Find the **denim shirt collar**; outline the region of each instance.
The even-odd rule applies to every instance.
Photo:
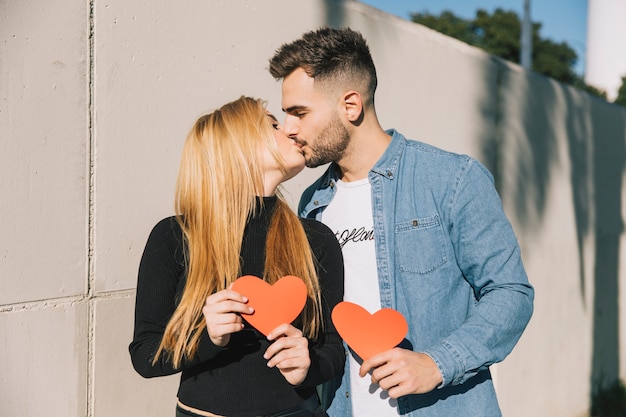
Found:
[[[385,151],[381,157],[370,171],[370,175],[379,175],[386,179],[393,180],[396,176],[401,156],[406,146],[406,141],[405,137],[394,129],[390,129],[385,131],[392,139]],[[340,178],[340,169],[335,161],[330,166],[326,174],[323,178],[321,184],[321,188],[334,187],[334,183]]]
[[[341,172],[338,164],[333,161],[323,175],[303,193],[298,210],[300,216],[307,218],[314,218],[321,221],[322,210],[329,204],[333,197],[335,192],[335,182],[341,178]],[[401,159],[406,147],[406,141],[405,137],[394,129],[390,129],[385,132],[392,138],[384,153],[368,173],[368,178],[372,181],[375,177],[379,177],[393,181],[397,176]]]
[[[381,157],[370,171],[370,175],[379,175],[387,179],[392,180],[396,177],[401,156],[406,146],[406,141],[405,137],[394,129],[390,129],[385,131],[392,139],[387,148]]]

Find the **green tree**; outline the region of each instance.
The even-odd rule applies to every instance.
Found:
[[[489,53],[511,61],[519,63],[520,49],[520,42],[521,24],[520,20],[515,12],[507,11],[497,8],[493,15],[489,15],[485,10],[481,9],[477,10],[475,19],[469,21],[472,30],[479,34],[479,42],[474,45],[483,49]]]
[[[615,104],[619,104],[625,106],[626,106],[626,76],[625,76],[620,79],[622,79],[622,83],[620,89],[618,90],[618,94],[614,102]]]
[[[521,21],[517,13],[498,8],[491,14],[482,9],[477,10],[475,17],[471,19],[464,19],[447,10],[443,12],[438,16],[425,12],[411,14],[411,21],[418,23],[482,49],[491,54],[516,63],[520,61],[520,49]],[[582,89],[598,96],[605,97],[603,92],[593,87],[586,85],[581,77],[577,75],[573,69],[578,59],[576,52],[566,42],[557,43],[540,35],[541,23],[533,22],[532,27],[533,48],[532,53],[532,70],[560,81]]]
[[[533,51],[532,70],[568,84],[573,84],[577,76],[573,69],[577,61],[577,55],[575,51],[564,42],[558,44],[549,39],[542,39],[537,36],[533,41]]]
[[[463,41],[472,45],[476,45],[479,41],[480,35],[475,31],[470,22],[465,19],[456,16],[450,11],[445,10],[438,16],[432,15],[428,13],[412,14],[411,16],[413,21],[450,36]]]

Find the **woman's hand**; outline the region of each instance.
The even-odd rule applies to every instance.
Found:
[[[214,344],[221,347],[226,346],[230,340],[230,334],[242,330],[244,326],[240,313],[250,314],[254,311],[253,308],[246,305],[248,299],[237,292],[233,291],[229,288],[210,295],[207,299],[202,311],[204,315],[209,336]]]
[[[308,346],[308,340],[303,335],[301,331],[290,324],[282,324],[272,331],[267,337],[267,339],[274,342],[269,346],[263,357],[268,360],[267,366],[271,368],[274,367],[278,368],[288,382],[293,385],[297,385],[303,382],[307,375],[311,363]]]

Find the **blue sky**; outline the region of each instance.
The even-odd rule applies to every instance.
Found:
[[[531,21],[542,23],[541,36],[557,42],[566,42],[575,50],[579,58],[575,68],[576,72],[582,75],[584,71],[584,58],[586,42],[587,10],[587,0],[531,0]],[[376,8],[403,18],[408,19],[411,12],[421,12],[425,11],[436,15],[447,9],[459,16],[465,18],[473,18],[477,9],[481,8],[491,12],[497,8],[516,11],[521,18],[523,11],[524,0],[385,0],[358,0]]]

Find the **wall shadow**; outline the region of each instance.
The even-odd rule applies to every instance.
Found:
[[[531,231],[540,227],[545,218],[547,200],[550,190],[553,165],[559,164],[558,135],[565,124],[567,150],[571,167],[570,177],[578,253],[580,295],[584,307],[588,298],[586,288],[592,285],[593,297],[589,312],[592,324],[592,342],[590,386],[593,393],[619,379],[620,360],[619,341],[619,287],[620,237],[624,230],[622,200],[626,167],[626,109],[606,102],[536,74],[528,73],[518,76],[504,65],[500,65],[498,80],[499,97],[495,125],[496,137],[487,139],[482,145],[485,155],[494,155],[496,183],[499,191],[513,197],[514,216],[524,230]],[[520,76],[527,77],[531,86],[512,99],[511,91],[521,91],[510,78]],[[508,117],[522,116],[522,132],[506,132],[511,123],[505,123]],[[592,238],[593,254],[586,257],[594,262],[592,267],[584,265],[585,253],[584,243]],[[555,106],[565,106],[566,114],[564,120],[553,120]],[[511,153],[511,141],[520,141],[514,144],[515,153]],[[585,271],[592,273],[593,277],[585,277]]]
[[[572,166],[571,179],[576,220],[579,262],[581,267],[580,288],[582,301],[586,300],[586,283],[583,247],[584,240],[590,236],[593,240],[593,276],[591,280],[593,287],[592,322],[592,348],[590,385],[593,393],[619,379],[620,360],[619,345],[619,272],[620,237],[624,229],[622,214],[623,175],[626,170],[626,109],[589,96],[582,104],[580,97],[575,97],[572,89],[564,89],[568,108],[567,127],[568,150]]]
[[[557,105],[554,89],[549,79],[535,73],[514,71],[502,63],[499,67],[500,75],[499,92],[498,125],[496,141],[500,144],[497,156],[499,169],[498,174],[507,177],[506,187],[511,187],[515,192],[506,192],[513,200],[513,207],[516,219],[522,226],[532,231],[541,226],[545,213],[554,165],[559,163],[556,127],[550,109]],[[514,118],[519,118],[521,122],[513,123]]]
[[[626,111],[622,108],[591,97],[570,87],[559,85],[553,81],[539,75],[527,73],[533,88],[527,88],[534,94],[520,94],[516,99],[521,110],[523,133],[516,137],[524,139],[514,156],[498,154],[500,173],[509,168],[500,161],[513,162],[516,168],[515,174],[508,186],[514,186],[515,216],[522,226],[531,230],[540,225],[545,214],[547,198],[550,192],[552,165],[558,163],[558,135],[564,123],[570,167],[570,177],[580,271],[579,284],[581,300],[585,306],[586,286],[593,285],[593,305],[589,306],[593,325],[590,385],[594,391],[619,379],[619,274],[620,238],[623,231],[622,207],[623,179],[626,168]],[[593,277],[585,278],[585,271],[591,269],[585,266],[584,242],[589,239],[593,241]],[[565,120],[553,120],[554,116],[563,112],[554,112],[555,106],[565,106]],[[496,142],[507,141],[506,134],[499,128]],[[507,82],[501,82],[502,94],[509,94]],[[507,145],[498,147],[506,153]],[[500,111],[507,112],[507,107],[503,106]]]
[[[596,100],[590,109],[593,172],[593,200],[594,218],[593,223],[595,262],[594,268],[593,342],[591,385],[594,391],[611,383],[619,378],[619,270],[620,236],[623,232],[622,205],[623,178],[626,167],[626,123],[626,111],[620,107]]]

